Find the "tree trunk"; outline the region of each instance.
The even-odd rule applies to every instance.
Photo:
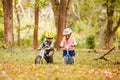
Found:
[[[70,13],[70,9],[72,2],[72,0],[60,0],[59,12],[58,19],[57,32],[57,37],[56,46],[57,50],[60,50],[59,46],[61,41],[63,37],[63,31],[68,25],[68,20]]]
[[[37,1],[39,0],[36,0],[35,2],[35,21],[34,25],[35,23],[34,29],[34,33],[33,46],[34,49],[37,49],[38,45],[38,28],[39,16],[39,6],[36,5],[37,3],[38,5]]]
[[[57,28],[58,22],[58,18],[59,6],[59,1],[57,0],[51,0],[52,6],[52,7],[54,14],[55,25]]]
[[[64,28],[65,30],[65,19],[66,5],[66,0],[61,0],[60,3],[59,14],[58,18],[59,17],[58,21],[57,32],[57,36],[56,47],[58,51],[60,49],[59,46],[63,36],[63,33],[62,35]]]
[[[2,0],[3,7],[4,15],[4,39],[6,44],[11,47],[13,46],[14,42],[13,28],[13,9],[12,0]]]
[[[111,48],[113,36],[114,35],[112,31],[113,23],[112,16],[113,18],[114,10],[114,5],[112,5],[112,2],[110,6],[109,3],[110,2],[112,1],[107,1],[107,13],[108,19],[107,26],[106,39],[106,48],[109,48],[107,49]]]
[[[117,31],[118,28],[120,24],[120,16],[116,26],[113,26],[113,18],[115,10],[115,5],[114,5],[116,0],[107,0],[106,4],[107,10],[107,15],[108,19],[107,22],[108,20],[107,25],[106,39],[106,48],[110,48],[112,45],[112,41],[116,31]]]
[[[112,16],[107,16],[109,17],[108,20],[107,26],[106,39],[106,48],[109,49],[111,48],[113,35],[112,30],[113,23],[112,18]]]
[[[94,6],[93,6],[90,13],[88,20],[87,29],[87,35],[90,34],[90,29],[93,17],[93,14]]]
[[[106,39],[106,49],[110,49],[112,47],[113,35],[112,34],[108,34],[107,32]]]
[[[72,1],[73,0],[62,0],[60,1],[59,14],[58,19],[57,32],[57,36],[56,47],[58,51],[60,49],[59,46],[63,36],[63,31],[67,26],[68,22],[68,18],[70,14],[70,9]]]
[[[18,5],[17,0],[13,0],[15,1],[14,4],[15,2],[14,8],[15,6],[15,10],[17,21],[18,25],[17,26],[17,45],[20,46],[20,20],[18,12],[18,9],[16,5],[17,3]]]
[[[100,30],[100,34],[99,39],[100,42],[98,47],[100,48],[98,49],[102,49],[104,45],[104,35],[106,24],[106,18],[101,20],[102,21],[102,25]]]
[[[66,7],[66,11],[65,16],[66,17],[65,20],[65,27],[68,27],[68,23],[69,19],[68,21],[70,14],[70,8],[72,8],[72,0],[68,0]]]

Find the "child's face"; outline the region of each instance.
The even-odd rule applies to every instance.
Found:
[[[70,38],[71,34],[67,34],[69,35],[65,35],[65,39],[68,40]]]
[[[48,43],[49,42],[52,42],[52,38],[47,38]]]

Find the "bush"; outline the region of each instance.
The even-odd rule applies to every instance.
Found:
[[[96,48],[95,47],[95,36],[91,34],[87,36],[86,40],[86,44],[87,48],[92,49]]]
[[[28,39],[21,39],[21,43],[23,47],[24,46],[27,47],[31,45],[32,41],[32,39],[30,38]]]
[[[45,38],[45,33],[43,34],[42,35],[40,39],[40,43],[42,43]]]
[[[120,37],[119,39],[118,47],[120,50]]]
[[[80,49],[85,48],[85,40],[79,39],[81,38],[76,38],[77,45],[76,48],[82,48]]]
[[[4,36],[4,33],[2,29],[0,29],[0,40],[3,40]]]

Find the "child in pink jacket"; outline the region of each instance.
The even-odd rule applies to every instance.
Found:
[[[68,50],[70,55],[73,59],[75,62],[75,50],[74,50],[76,45],[77,45],[75,38],[74,38],[70,35],[72,34],[72,30],[70,28],[66,28],[65,30],[64,28],[63,34],[64,36],[61,42],[60,47],[63,48],[63,59],[64,57],[67,53],[67,49]]]

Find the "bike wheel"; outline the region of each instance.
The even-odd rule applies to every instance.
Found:
[[[50,57],[50,59],[48,63],[53,63],[53,57]]]
[[[41,56],[39,54],[35,59],[35,64],[43,64],[43,61]]]
[[[69,64],[74,64],[74,59],[71,57],[68,58]]]
[[[64,57],[64,63],[67,64],[68,64],[68,57]]]

